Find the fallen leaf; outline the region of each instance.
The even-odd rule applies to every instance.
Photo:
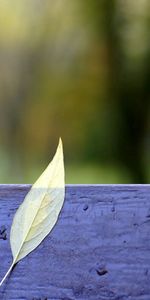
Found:
[[[63,205],[65,193],[64,172],[63,150],[62,143],[61,138],[55,155],[52,161],[34,184],[15,214],[12,225],[10,235],[10,243],[13,257],[13,261],[8,271],[2,280],[0,284],[1,285],[12,269],[16,263],[27,255],[37,247],[42,241],[50,232],[56,223],[61,209]]]

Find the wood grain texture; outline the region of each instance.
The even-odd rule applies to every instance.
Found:
[[[103,185],[83,186],[78,185],[76,186],[67,186],[65,203],[61,213],[57,224],[48,237],[46,237],[39,247],[16,265],[9,277],[0,289],[0,300],[7,300],[87,300],[150,300],[150,185]],[[0,185],[0,279],[3,277],[10,265],[12,259],[9,242],[9,234],[13,216],[15,212],[27,193],[30,187],[29,185]]]

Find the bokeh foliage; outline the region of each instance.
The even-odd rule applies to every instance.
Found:
[[[149,86],[150,70],[150,38],[149,34],[150,18],[150,0],[101,0],[86,1],[72,0],[42,0],[13,0],[1,0],[0,5],[0,64],[1,68],[0,77],[0,157],[1,167],[0,176],[1,182],[25,182],[34,181],[50,160],[55,150],[60,135],[63,139],[65,148],[65,159],[67,175],[67,182],[116,183],[147,183],[150,177],[150,155],[150,90]]]

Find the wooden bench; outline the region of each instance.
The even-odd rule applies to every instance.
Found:
[[[73,300],[80,299],[84,300],[88,299],[93,300],[150,300],[150,185],[68,185],[66,188],[66,196],[65,203],[59,218],[58,222],[52,231],[45,239],[38,248],[17,264],[10,275],[0,289],[0,300]],[[9,234],[12,220],[17,208],[23,200],[31,185],[0,185],[0,280],[4,276],[10,265],[12,260],[9,242]]]

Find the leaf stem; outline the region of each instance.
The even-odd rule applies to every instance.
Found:
[[[12,270],[13,267],[15,263],[14,264],[14,260],[7,272],[3,278],[0,283],[0,287],[2,285],[4,281]]]

